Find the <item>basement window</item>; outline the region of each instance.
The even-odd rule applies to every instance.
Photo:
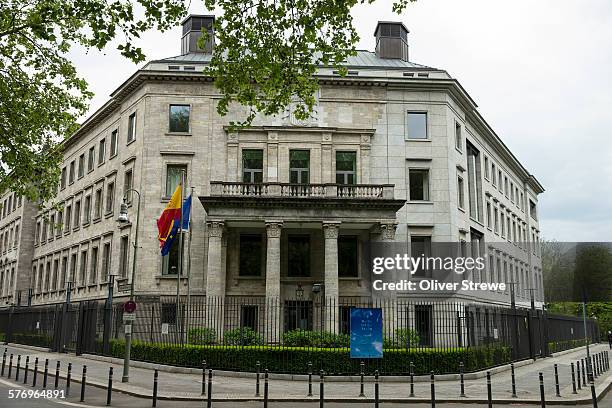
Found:
[[[425,78],[429,77],[429,73],[418,73],[418,77],[425,77]]]
[[[180,66],[175,66],[171,65],[167,67],[169,68],[167,69],[172,70],[180,70]]]
[[[183,69],[185,71],[195,71],[195,66],[184,66]]]
[[[414,73],[410,72],[405,72],[404,71],[403,76],[408,77],[414,77]]]

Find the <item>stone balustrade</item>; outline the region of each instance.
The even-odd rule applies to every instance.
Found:
[[[296,184],[275,182],[255,183],[211,181],[211,196],[232,197],[286,197],[309,198],[330,198],[353,199],[370,199],[375,200],[390,199],[394,199],[394,185],[390,184],[360,184],[346,185],[330,183],[320,184]]]

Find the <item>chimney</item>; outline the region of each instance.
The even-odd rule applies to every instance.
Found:
[[[374,35],[376,38],[376,44],[375,53],[379,58],[392,59],[399,59],[404,61],[408,61],[408,46],[407,37],[409,30],[405,27],[403,23],[399,22],[379,21],[376,28]]]
[[[204,53],[211,54],[214,47],[214,33],[213,29],[214,17],[213,15],[190,15],[181,22],[182,26],[181,53],[182,55],[190,53]],[[198,40],[202,35],[202,31],[206,31],[209,33],[209,37],[204,45],[203,49],[198,47]]]

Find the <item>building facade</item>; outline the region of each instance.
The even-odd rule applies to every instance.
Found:
[[[320,83],[314,115],[307,121],[296,120],[291,107],[280,116],[256,118],[252,126],[235,132],[227,124],[244,116],[241,107],[233,107],[225,118],[217,114],[216,106],[220,96],[211,79],[200,73],[211,57],[209,44],[201,51],[196,46],[201,27],[211,27],[212,16],[191,16],[183,22],[182,55],[148,63],[117,88],[108,102],[84,122],[80,129],[65,141],[61,180],[54,203],[60,210],[38,211],[36,205],[2,197],[3,208],[14,208],[0,220],[0,234],[3,244],[0,268],[2,304],[17,303],[18,293],[31,290],[31,304],[63,303],[69,287],[72,301],[106,298],[111,274],[119,284],[131,282],[137,204],[140,200],[139,239],[134,286],[137,295],[155,296],[180,292],[212,298],[259,297],[282,302],[298,295],[309,300],[323,287],[325,298],[374,297],[364,244],[389,241],[411,252],[430,252],[432,243],[449,241],[487,258],[486,269],[470,277],[477,282],[513,282],[517,304],[542,306],[543,297],[537,205],[542,186],[521,164],[476,110],[476,105],[457,80],[444,71],[408,61],[408,30],[400,23],[380,22],[375,33],[377,44],[375,52],[359,51],[347,60],[348,75],[343,77],[331,67],[320,67],[317,74]],[[194,194],[191,233],[185,233],[183,276],[178,280],[179,261],[178,244],[166,258],[159,255],[156,222],[184,172],[187,194]],[[451,296],[501,305],[510,304],[510,290]],[[117,223],[121,202],[125,197],[131,222]],[[337,325],[336,317],[326,316],[326,324]]]

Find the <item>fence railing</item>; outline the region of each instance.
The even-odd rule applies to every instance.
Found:
[[[311,183],[302,184],[273,182],[257,183],[233,182],[211,181],[211,195],[216,196],[239,197],[287,197],[310,198],[337,198],[360,199],[394,199],[394,186],[391,184],[358,184],[348,185],[332,183],[317,184]]]

